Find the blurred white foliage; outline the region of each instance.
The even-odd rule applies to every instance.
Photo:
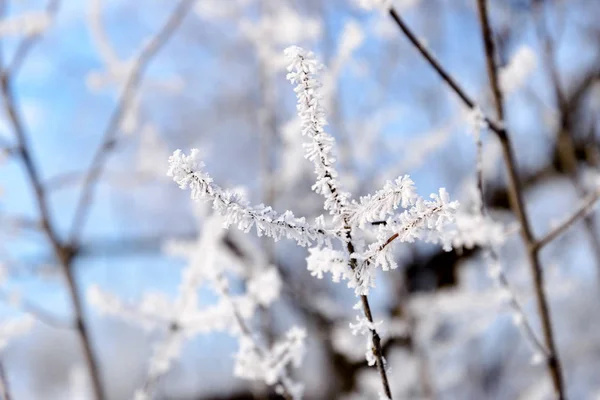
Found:
[[[521,45],[515,52],[510,59],[509,63],[500,69],[499,74],[500,87],[504,94],[508,96],[514,93],[523,87],[531,77],[537,66],[537,57],[534,51],[527,45]]]
[[[218,0],[205,0],[201,1],[197,1],[195,5],[194,10],[199,17],[206,19],[219,19],[234,16],[243,8],[257,1],[255,0],[230,0],[226,1]]]
[[[74,365],[69,371],[68,379],[69,389],[65,400],[82,400],[90,398],[91,393],[89,381],[89,377],[87,371],[85,367],[81,365]]]
[[[475,247],[486,247],[490,246],[496,248],[502,247],[506,239],[506,230],[503,224],[495,221],[490,218],[477,213],[471,213],[460,211],[456,213],[455,221],[456,225],[456,233],[452,239],[452,244],[453,248],[461,248],[472,249]]]
[[[169,154],[167,146],[156,126],[150,123],[146,123],[140,131],[140,142],[137,151],[137,169],[141,172],[156,176],[164,176],[164,170],[166,167],[166,161]]]
[[[236,356],[235,375],[247,379],[264,381],[267,385],[282,385],[287,392],[299,394],[295,398],[300,398],[303,388],[287,376],[286,367],[291,364],[297,366],[301,362],[304,352],[304,331],[299,328],[292,328],[285,337],[267,349],[250,329],[247,321],[251,319],[259,306],[268,307],[280,296],[281,282],[277,269],[271,267],[248,271],[231,266],[229,258],[223,259],[221,245],[224,236],[223,219],[216,214],[204,220],[202,235],[195,242],[180,241],[169,243],[166,250],[172,255],[186,258],[189,264],[183,271],[176,298],[172,300],[160,293],[146,292],[138,305],[126,305],[115,296],[101,291],[98,287],[92,286],[88,293],[88,301],[106,314],[117,316],[148,329],[165,331],[163,339],[155,343],[148,367],[146,382],[135,394],[136,399],[149,399],[158,379],[169,371],[174,361],[181,357],[184,344],[190,338],[198,334],[224,330],[240,339],[240,349]],[[205,286],[212,287],[219,296],[215,304],[201,307],[198,295],[200,289]],[[246,281],[247,293],[234,295],[230,294],[228,277],[231,273]]]
[[[5,321],[0,322],[0,350],[5,349],[8,345],[10,341],[29,332],[32,328],[35,322],[34,317],[28,314],[18,317],[12,318]]]
[[[360,7],[366,10],[378,10],[382,12],[387,12],[391,8],[393,4],[393,0],[356,0],[356,4]]]
[[[243,379],[264,381],[268,385],[274,385],[283,384],[290,393],[294,399],[301,399],[303,392],[303,386],[292,382],[285,370],[288,365],[299,367],[305,355],[305,344],[306,334],[305,330],[297,327],[292,327],[283,338],[274,343],[268,350],[259,348],[255,340],[247,336],[241,335],[239,350],[236,356],[236,363],[234,371],[234,375]]]
[[[86,78],[87,88],[93,92],[98,92],[106,88],[111,89],[116,88],[117,96],[124,96],[127,83],[140,68],[141,56],[146,48],[151,42],[151,38],[147,38],[141,42],[139,48],[134,50],[129,58],[123,59],[119,57],[103,25],[102,16],[102,8],[106,0],[91,0],[88,12],[88,25],[92,39],[103,65],[103,69],[89,72]],[[126,134],[131,134],[139,129],[141,121],[140,113],[141,103],[141,90],[137,90],[129,97],[119,123],[120,130]],[[153,79],[143,86],[154,87],[168,93],[178,93],[184,85],[179,77],[167,77],[169,78]]]
[[[38,11],[31,11],[19,15],[3,18],[0,22],[0,36],[13,36],[17,35],[30,36],[38,35],[42,33],[47,29],[51,22],[51,17],[46,12]]]

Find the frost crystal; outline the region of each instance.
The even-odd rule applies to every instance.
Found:
[[[376,358],[373,351],[372,344],[372,337],[378,326],[382,324],[382,321],[375,323],[371,322],[364,317],[356,316],[357,322],[358,323],[354,324],[350,323],[349,325],[353,335],[359,335],[366,336],[366,348],[365,357],[369,366],[372,366],[376,364]]]
[[[302,329],[293,326],[287,333],[284,338],[277,342],[269,349],[265,349],[258,345],[254,339],[248,336],[242,336],[240,339],[240,346],[235,358],[234,376],[249,380],[261,380],[270,385],[274,385],[278,383],[284,385],[288,388],[289,379],[287,376],[286,369],[288,365],[299,366],[305,354],[305,344],[306,332]],[[295,385],[291,393],[294,398],[300,398],[302,389],[299,386]]]
[[[316,276],[318,279],[322,279],[325,273],[331,273],[333,282],[339,282],[342,280],[350,279],[353,274],[349,266],[349,260],[347,253],[326,248],[311,248],[309,251],[309,255],[307,258],[307,268],[311,273],[312,276]]]
[[[360,202],[353,204],[354,211],[350,219],[350,223],[364,227],[364,225],[377,221],[384,220],[396,211],[399,206],[406,208],[414,204],[418,197],[415,191],[414,182],[406,175],[398,178],[394,181],[387,181],[383,188],[372,195],[368,195],[360,198]]]
[[[385,224],[381,224],[381,231],[379,236],[384,238],[391,233],[403,242],[413,242],[418,239],[429,242],[442,244],[445,250],[450,250],[452,238],[454,232],[447,229],[450,223],[454,222],[454,217],[459,203],[455,201],[450,201],[447,191],[442,187],[437,194],[430,194],[431,200],[425,200],[419,197],[413,206],[402,212],[399,216],[388,218]],[[379,249],[382,250],[387,246],[387,241],[380,242],[377,249],[377,244],[371,247],[371,251]]]

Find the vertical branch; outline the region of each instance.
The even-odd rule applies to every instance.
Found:
[[[561,364],[556,347],[547,298],[544,291],[544,283],[543,270],[539,258],[539,248],[533,235],[525,209],[522,191],[516,171],[516,161],[507,133],[501,140],[505,161],[508,167],[512,190],[511,199],[514,207],[518,212],[521,228],[521,235],[526,247],[527,254],[530,264],[533,277],[538,309],[540,315],[545,345],[549,353],[546,362],[556,394],[561,399],[565,398]],[[492,90],[497,116],[503,124],[504,118],[503,100],[500,91],[497,70],[495,64],[495,46],[489,20],[486,0],[477,0],[478,11],[485,51],[488,76]]]
[[[376,329],[371,329],[372,339],[372,352],[376,359],[376,363],[384,391],[387,398],[391,400],[392,396],[387,375],[381,342],[381,339]],[[364,315],[371,325],[374,326],[374,322],[369,302],[367,295],[361,295],[360,298]],[[354,254],[355,250],[350,233],[348,233],[347,239],[348,237],[347,249],[350,255]],[[357,262],[356,258],[350,258],[350,266],[354,272],[357,266]]]
[[[299,115],[302,121],[303,134],[311,138],[312,144],[306,146],[307,152],[307,158],[313,162],[317,178],[313,190],[325,197],[324,208],[342,224],[340,233],[345,236],[343,242],[346,246],[349,257],[349,267],[355,272],[358,266],[352,235],[352,228],[347,210],[347,203],[349,194],[341,191],[338,185],[337,174],[333,165],[335,160],[331,155],[331,151],[333,140],[324,130],[325,118],[324,111],[320,103],[320,95],[319,90],[321,83],[312,76],[321,66],[316,61],[313,53],[293,45],[285,50],[286,55],[291,61],[288,71],[288,80],[299,85],[295,89],[297,95]],[[371,351],[375,358],[378,370],[386,397],[391,400],[392,396],[387,375],[380,336],[375,328],[369,301],[366,294],[361,294],[360,298],[364,315],[371,327],[372,345]]]
[[[539,259],[538,249],[529,222],[526,209],[524,205],[523,193],[517,171],[517,164],[509,135],[502,121],[499,123],[492,119],[486,117],[485,120],[500,142],[508,175],[509,197],[511,207],[521,226],[521,235],[527,249],[527,255],[533,277],[538,309],[540,315],[545,343],[550,353],[547,364],[557,396],[561,399],[565,399],[564,388],[561,372],[561,365],[557,355],[547,301],[543,287],[544,282],[542,269]],[[390,8],[389,13],[400,29],[407,38],[431,66],[467,107],[473,110],[477,106],[474,102],[421,42],[401,18],[394,8]],[[492,37],[484,40],[488,65],[494,66],[494,45]],[[494,67],[487,70],[491,74],[490,79],[498,87],[498,81]],[[496,110],[502,112],[502,98],[495,96]],[[483,26],[487,25],[487,35],[491,35],[486,13],[486,18],[482,22],[482,28],[485,37],[486,30]],[[481,7],[483,0],[477,0]]]

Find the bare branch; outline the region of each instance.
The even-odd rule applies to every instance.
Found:
[[[591,194],[585,199],[583,204],[571,215],[565,220],[537,241],[535,245],[536,249],[541,249],[565,232],[581,219],[587,217],[593,210],[600,198],[600,191],[596,191]]]
[[[499,139],[502,147],[504,160],[508,172],[509,196],[511,207],[515,213],[521,226],[521,234],[528,250],[527,253],[533,277],[539,313],[541,318],[545,342],[551,354],[548,360],[548,366],[556,392],[560,398],[564,398],[564,387],[561,374],[560,364],[555,347],[553,334],[547,302],[543,287],[543,273],[524,202],[523,193],[517,172],[517,163],[508,132],[505,128],[501,119],[500,124],[488,117],[484,117],[486,122]],[[475,103],[421,42],[405,23],[395,9],[391,8],[389,13],[402,32],[434,69],[442,79],[459,97],[466,106],[473,110],[477,107]],[[487,8],[480,10],[480,16],[484,17],[485,21],[481,21],[487,60],[489,77],[492,87],[499,87],[494,60],[495,49],[493,40],[487,19]],[[503,116],[501,97],[495,97],[496,108],[500,118]],[[480,8],[485,7],[484,0],[477,0]],[[500,90],[493,90],[497,96]]]

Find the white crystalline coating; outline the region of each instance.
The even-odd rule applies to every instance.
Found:
[[[280,276],[275,267],[272,267],[251,277],[248,283],[248,294],[256,300],[258,304],[265,306],[272,304],[275,300],[279,298],[282,284]]]
[[[383,188],[372,195],[362,196],[359,202],[353,204],[353,213],[350,218],[350,223],[363,227],[367,224],[377,221],[385,220],[390,215],[394,214],[399,207],[406,208],[414,204],[418,197],[415,191],[415,187],[414,182],[406,175],[400,177],[393,181],[387,181]]]
[[[327,123],[322,103],[321,83],[317,78],[317,73],[322,69],[322,65],[317,61],[314,54],[297,46],[290,46],[284,52],[286,57],[289,62],[287,78],[290,82],[297,85],[294,90],[297,97],[297,111],[301,121],[302,134],[311,140],[304,144],[306,158],[313,162],[317,177],[312,189],[317,193],[322,194],[325,198],[324,208],[335,216],[341,216],[348,203],[349,194],[341,190],[340,185],[337,179],[338,174],[333,165],[335,161],[332,151],[335,141],[324,129]]]
[[[353,335],[366,337],[366,346],[365,357],[367,362],[369,366],[374,366],[377,360],[373,351],[372,342],[372,338],[373,332],[376,332],[378,326],[382,324],[382,321],[375,323],[370,322],[366,317],[362,316],[356,316],[357,323],[354,324],[350,322],[349,326]]]

